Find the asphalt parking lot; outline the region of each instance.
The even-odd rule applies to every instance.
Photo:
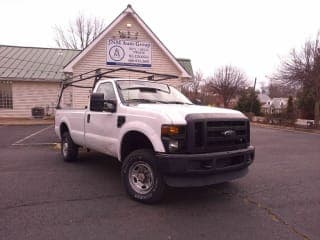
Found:
[[[163,201],[156,205],[144,205],[128,199],[122,187],[120,179],[120,165],[117,161],[96,153],[81,153],[79,163],[64,163],[60,158],[59,151],[54,144],[58,141],[53,132],[53,126],[0,126],[0,239],[174,239],[320,239],[320,135],[315,134],[267,129],[256,127],[252,128],[252,141],[256,148],[256,160],[250,168],[250,173],[245,178],[232,182],[204,188],[169,189]]]

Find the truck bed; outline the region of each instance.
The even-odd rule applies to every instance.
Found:
[[[57,134],[60,138],[61,140],[61,136],[59,130],[61,123],[64,122],[68,125],[70,129],[69,130],[72,138],[75,143],[81,146],[85,145],[84,144],[84,124],[86,112],[88,110],[84,109],[58,109],[56,110],[55,119],[55,130]]]

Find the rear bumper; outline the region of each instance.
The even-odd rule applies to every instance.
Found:
[[[233,180],[245,176],[248,172],[248,167],[254,160],[255,154],[255,150],[253,146],[247,147],[249,148],[231,151],[210,153],[198,154],[171,154],[157,153],[156,155],[158,159],[157,164],[159,171],[161,171],[167,184],[170,186],[180,187],[199,186],[211,185],[214,184]]]

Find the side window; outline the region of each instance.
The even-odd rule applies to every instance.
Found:
[[[97,93],[103,93],[104,95],[104,99],[107,100],[116,100],[116,97],[112,83],[104,83],[100,84],[100,85],[97,90]]]

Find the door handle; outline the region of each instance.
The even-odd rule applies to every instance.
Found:
[[[90,123],[90,114],[88,114],[87,117],[87,123]]]

